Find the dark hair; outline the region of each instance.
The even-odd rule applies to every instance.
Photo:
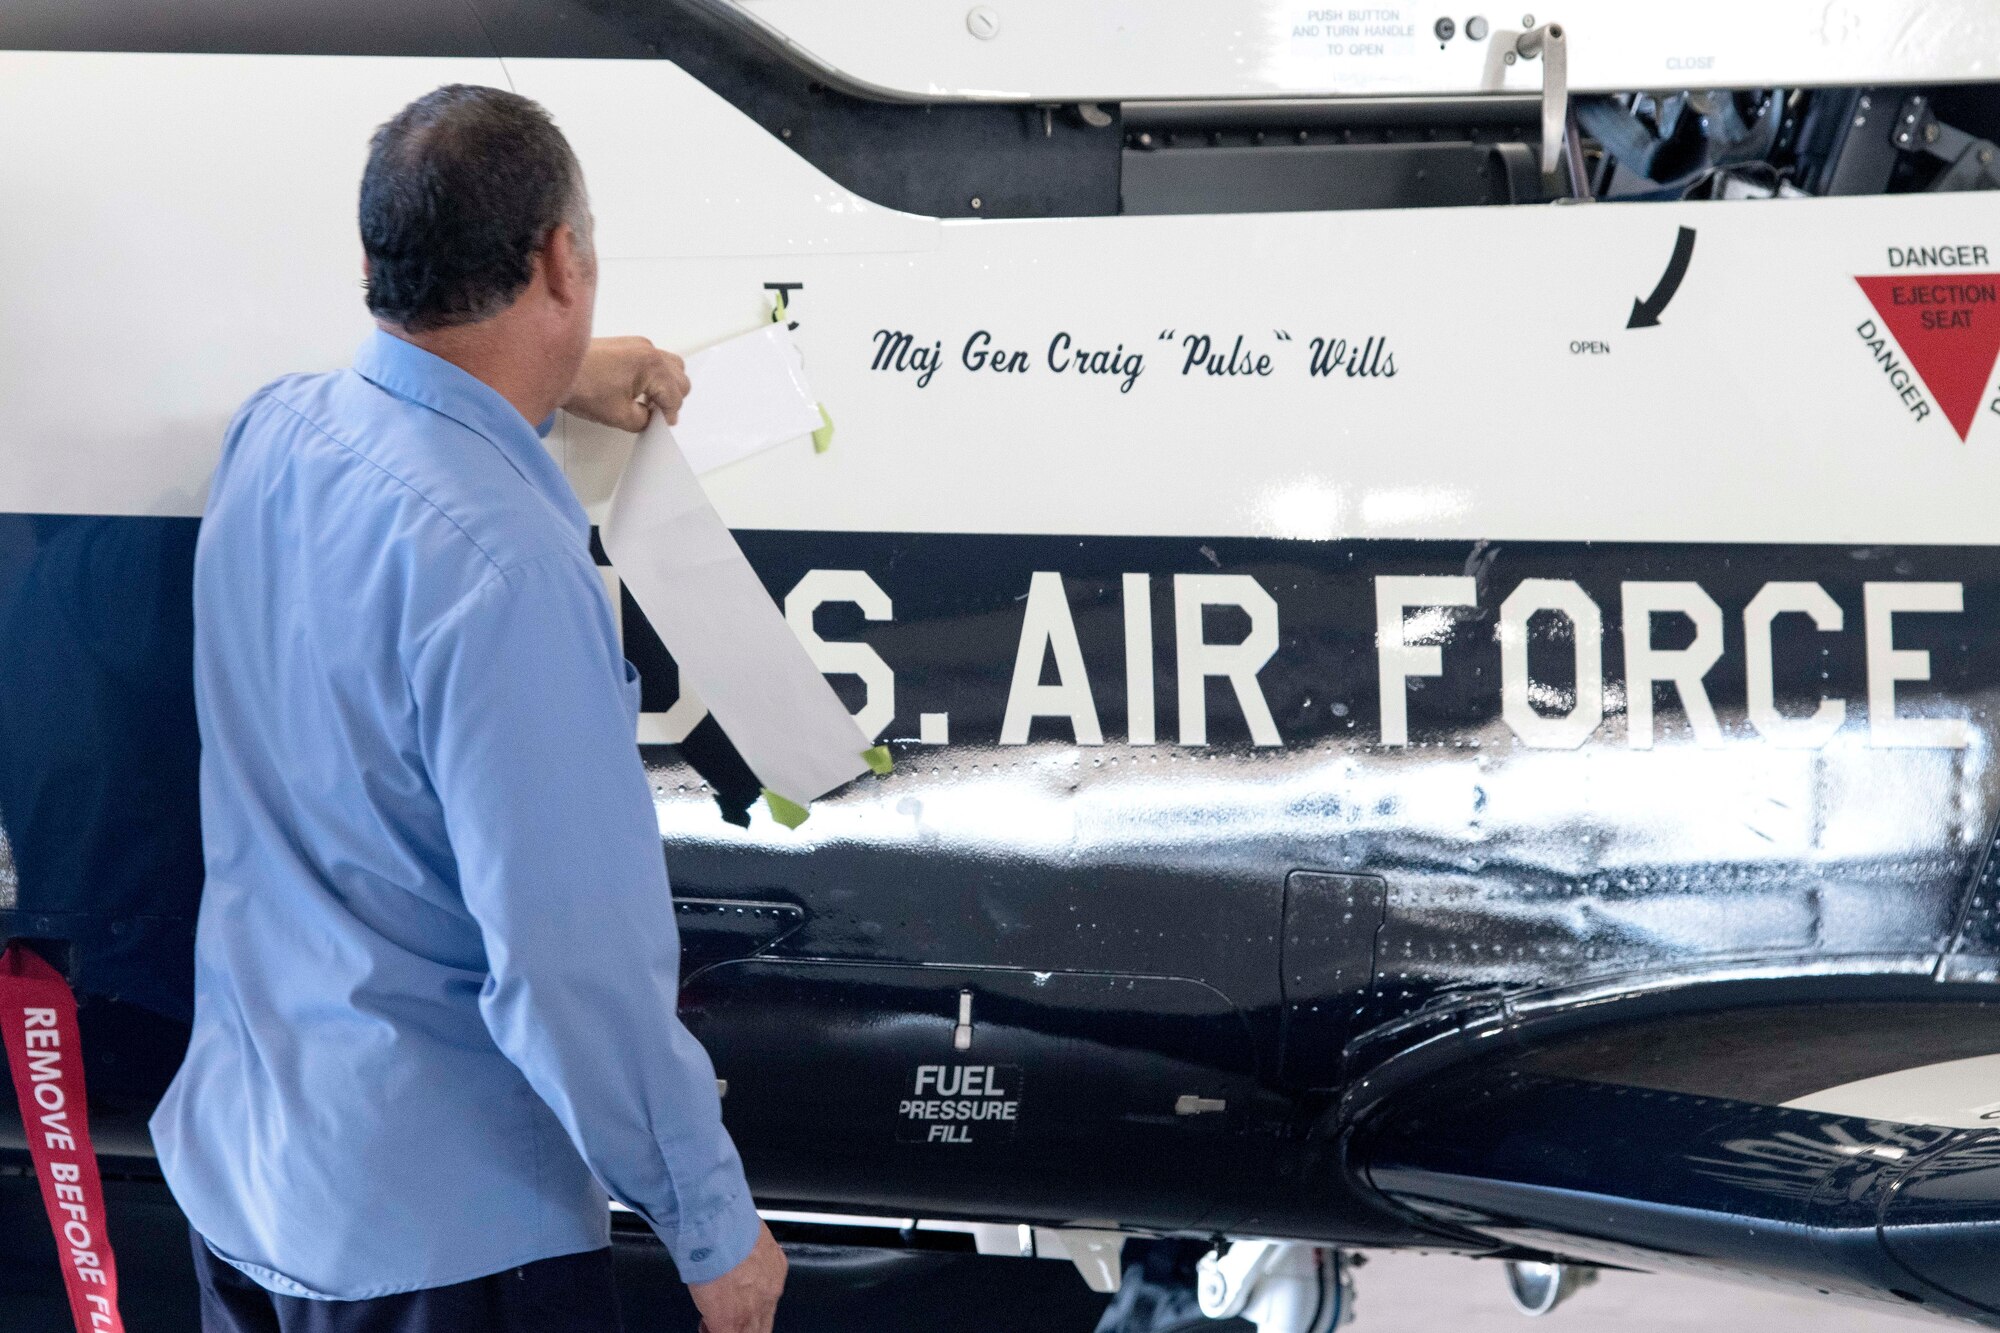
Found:
[[[418,332],[483,320],[509,305],[530,280],[532,256],[561,222],[582,223],[582,174],[566,140],[541,105],[515,94],[488,87],[449,84],[411,103],[375,132],[361,186],[359,212],[361,237],[368,262],[367,305],[378,318]]]

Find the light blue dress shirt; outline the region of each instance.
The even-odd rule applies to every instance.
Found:
[[[444,1285],[608,1244],[608,1194],[650,1221],[689,1283],[717,1278],[749,1253],[759,1227],[706,1055],[676,1016],[679,945],[650,788],[635,747],[638,678],[622,656],[605,588],[588,549],[588,520],[536,431],[502,396],[466,372],[404,341],[378,332],[347,371],[278,380],[250,399],[230,427],[198,539],[194,597],[206,885],[197,928],[196,1012],[190,1051],[151,1123],[163,1171],[182,1209],[219,1255],[277,1293],[350,1300]]]

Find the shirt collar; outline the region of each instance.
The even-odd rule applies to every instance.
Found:
[[[458,366],[380,328],[363,343],[354,360],[353,370],[383,390],[444,415],[490,442],[510,466],[587,541],[589,521],[562,471],[541,441],[556,422],[554,413],[538,426],[530,424],[498,391]]]

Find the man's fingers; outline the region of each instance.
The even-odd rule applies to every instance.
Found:
[[[650,422],[650,407],[645,401],[635,400],[625,404],[615,412],[615,419],[609,423],[620,429],[634,433],[642,432]]]
[[[670,424],[677,424],[681,405],[691,388],[684,374],[669,368],[663,368],[646,381],[644,390],[646,398],[663,412]]]
[[[680,406],[691,389],[681,357],[657,348],[643,337],[594,338],[563,406],[580,417],[630,432],[643,431],[655,406],[673,423],[677,423]],[[745,1333],[741,1330],[721,1329],[710,1333]]]
[[[691,391],[691,385],[684,373],[675,367],[660,367],[646,377],[641,386],[643,394],[657,405],[678,407]]]
[[[719,1326],[704,1317],[699,1320],[698,1333],[772,1333],[775,1320],[774,1312],[760,1319],[742,1318],[731,1318],[725,1326]]]

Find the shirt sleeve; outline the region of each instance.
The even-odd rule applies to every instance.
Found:
[[[425,761],[442,806],[464,900],[481,931],[489,964],[479,1006],[493,1038],[555,1114],[607,1193],[646,1219],[665,1243],[686,1282],[707,1281],[732,1269],[753,1248],[759,1224],[735,1148],[723,1124],[712,1062],[678,1017],[679,942],[651,793],[635,742],[636,685],[619,650],[602,584],[581,556],[565,554],[501,570],[454,608],[424,639],[410,668]]]

